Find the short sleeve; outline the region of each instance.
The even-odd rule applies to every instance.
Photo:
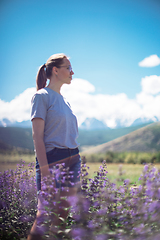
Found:
[[[45,95],[43,94],[35,94],[32,99],[31,102],[31,121],[35,118],[42,118],[45,122],[47,111],[47,103],[46,99],[47,100]]]

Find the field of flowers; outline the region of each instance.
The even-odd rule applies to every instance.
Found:
[[[142,164],[124,164],[106,163],[107,167],[107,178],[112,182],[117,184],[115,185],[122,185],[124,180],[127,179],[131,180],[130,181],[130,184],[136,184],[138,181],[144,167],[144,165]],[[90,178],[94,178],[94,175],[95,177],[97,171],[102,164],[103,163],[88,163],[87,161],[87,166],[89,167],[88,172],[89,173],[88,176]],[[160,164],[155,164],[156,168],[160,168]]]
[[[58,232],[60,239],[73,240],[85,240],[83,239],[97,240],[160,240],[160,171],[156,169],[153,165],[145,165],[139,179],[137,185],[130,182],[129,179],[125,179],[120,186],[108,179],[107,167],[105,160],[96,172],[93,177],[88,176],[88,167],[83,159],[81,174],[81,184],[78,195],[67,199],[71,204],[70,211],[66,220],[61,219],[66,231],[60,232],[60,226],[57,226]],[[36,215],[37,197],[36,192],[34,164],[29,164],[27,169],[24,169],[24,162],[18,165],[16,170],[9,170],[0,174],[0,239],[16,240],[25,239],[32,225]],[[45,212],[44,210],[45,221],[39,225],[40,229],[44,232],[46,239],[53,239],[51,231],[45,230],[51,223],[52,216],[57,215],[55,210],[56,202],[54,197],[57,191],[49,182],[54,180],[57,176],[61,176],[61,182],[71,178],[72,173],[65,173],[61,166],[57,166],[53,171],[53,179],[45,179],[41,193],[44,199],[45,205]]]

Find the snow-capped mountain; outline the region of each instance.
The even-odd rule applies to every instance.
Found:
[[[139,118],[134,121],[131,125],[132,126],[136,126],[141,124],[150,123],[151,123],[159,121],[157,117],[155,115],[155,117],[151,119],[145,118]]]
[[[29,120],[20,122],[14,121],[16,122],[13,122],[5,118],[5,119],[0,120],[0,126],[3,127],[15,127],[30,128],[31,126],[31,121]]]
[[[82,129],[86,130],[103,129],[110,129],[104,122],[99,120],[95,118],[86,118],[84,122],[81,124],[79,128]],[[0,120],[0,127],[18,127],[27,128],[31,128],[31,122],[30,120],[19,122],[15,121],[15,122],[10,121],[10,120],[5,118],[5,119]],[[147,124],[159,121],[157,117],[155,117],[151,119],[145,118],[139,118],[134,121],[130,126],[137,126],[143,124]],[[126,125],[121,123],[122,122],[118,119],[117,119],[115,128],[122,128],[126,127]],[[127,127],[129,127],[128,125]]]
[[[82,129],[87,130],[100,129],[104,129],[108,128],[106,124],[102,121],[98,120],[95,118],[86,118],[86,120],[81,124],[79,128]]]

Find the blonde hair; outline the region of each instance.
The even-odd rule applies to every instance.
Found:
[[[54,66],[58,68],[59,67],[63,64],[63,59],[68,59],[68,58],[65,54],[61,53],[57,54],[55,54],[49,57],[49,58],[46,63],[40,66],[37,74],[36,81],[36,86],[37,90],[38,90],[45,87],[46,85],[47,80],[48,78],[49,80],[52,75],[52,70]]]

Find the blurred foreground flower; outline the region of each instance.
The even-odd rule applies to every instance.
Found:
[[[73,173],[66,170],[62,164],[52,169],[52,177],[44,179],[42,183],[42,190],[38,193],[42,200],[43,210],[43,218],[39,222],[39,230],[43,232],[47,240],[57,236],[57,239],[76,240],[82,240],[86,239],[95,240],[156,240],[160,239],[160,172],[153,165],[145,165],[141,176],[137,186],[131,184],[127,178],[121,186],[117,187],[117,185],[109,181],[107,177],[107,166],[105,160],[95,174],[94,179],[88,178],[88,168],[86,164],[82,162],[81,177],[81,188],[76,196],[67,197],[69,188],[63,186],[64,181],[71,181]],[[15,171],[9,170],[0,175],[0,239],[19,239],[19,240],[26,237],[34,221],[37,209],[37,197],[34,172],[34,164],[30,165],[27,170],[24,170],[24,163],[22,162]],[[66,211],[67,218],[63,219],[59,213],[61,211]],[[59,189],[54,186],[55,178],[62,187]],[[64,196],[61,196],[61,191],[64,191]]]

